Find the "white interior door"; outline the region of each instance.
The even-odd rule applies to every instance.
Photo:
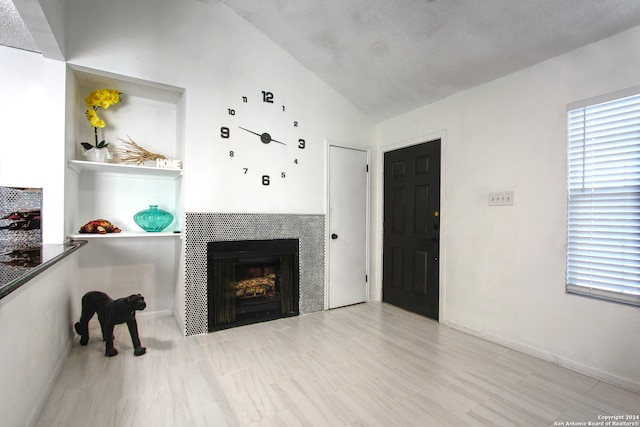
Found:
[[[368,293],[367,279],[368,259],[367,242],[368,212],[368,152],[364,150],[333,145],[329,145],[329,224],[328,254],[329,261],[328,304],[330,309],[366,301]]]

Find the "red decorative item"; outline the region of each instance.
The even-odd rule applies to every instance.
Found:
[[[112,224],[108,221],[103,219],[97,219],[89,222],[80,228],[80,233],[93,234],[97,234],[118,233],[122,230],[116,226]]]

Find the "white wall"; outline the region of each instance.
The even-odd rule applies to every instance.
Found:
[[[324,213],[325,147],[327,138],[364,146],[375,143],[375,125],[358,110],[261,33],[219,2],[156,0],[151,14],[146,0],[118,0],[107,2],[92,2],[69,0],[68,4],[66,50],[70,63],[186,88],[185,158],[185,212]],[[300,164],[290,168],[287,180],[275,179],[269,187],[262,186],[259,180],[263,170],[272,175],[280,171],[282,160],[278,157],[269,157],[262,143],[250,148],[220,138],[220,126],[227,126],[236,131],[238,126],[263,128],[272,125],[260,121],[262,114],[249,110],[260,106],[259,102],[245,106],[240,102],[241,96],[258,94],[263,90],[273,91],[278,103],[285,104],[293,119],[300,122],[299,132],[307,140],[307,150],[299,152]],[[283,123],[268,129],[274,137],[285,130]],[[228,115],[228,108],[235,108],[239,114],[233,118]],[[242,167],[249,167],[254,174],[243,175]],[[242,155],[229,158],[229,150],[235,150]],[[140,135],[131,135],[133,139],[145,139]],[[271,143],[270,149],[280,149]]]
[[[73,284],[71,305],[74,313],[81,313],[81,298],[86,292],[98,290],[106,292],[114,299],[140,293],[144,296],[147,304],[144,314],[167,315],[175,310],[175,289],[184,289],[184,284],[176,284],[176,279],[180,256],[180,248],[182,241],[173,237],[154,237],[149,240],[132,238],[128,239],[91,239],[87,245],[80,249],[77,255],[78,263],[77,277]]]
[[[44,59],[41,55],[6,47],[0,46],[0,92],[4,95],[0,106],[0,186],[43,187],[43,240],[45,244],[64,242],[63,218],[65,151],[64,147],[65,65],[61,62]],[[3,426],[25,426],[34,421],[66,356],[71,341],[70,284],[74,277],[75,255],[70,256],[0,300],[0,345],[3,350],[0,362],[0,376],[2,383],[0,390],[0,410]]]
[[[46,400],[48,394],[65,360],[71,344],[72,321],[80,313],[71,311],[69,292],[69,282],[73,276],[76,263],[76,254],[72,254],[0,300],[0,346],[2,353],[0,364],[0,376],[2,383],[0,390],[0,413],[2,413],[2,425],[9,427],[20,427],[33,424]]]
[[[64,242],[63,216],[64,212],[64,169],[65,161],[64,136],[65,122],[64,109],[65,67],[63,62],[43,59],[41,55],[12,48],[0,46],[0,91],[4,100],[0,103],[0,186],[34,187],[43,189],[43,222],[42,227],[44,244]]]
[[[640,313],[637,308],[564,294],[566,217],[566,104],[640,84],[640,26],[629,31],[402,115],[378,126],[379,149],[428,135],[444,134],[443,159],[444,196],[442,238],[441,320],[446,323],[635,390],[640,390],[640,339]],[[515,205],[511,207],[488,207],[487,192],[515,190]],[[378,180],[375,220],[381,231],[381,188]],[[378,230],[375,259],[381,260],[380,234]]]

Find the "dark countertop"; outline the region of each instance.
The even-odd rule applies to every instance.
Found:
[[[74,240],[59,244],[47,244],[43,245],[37,249],[28,251],[20,250],[11,251],[3,253],[0,262],[0,299],[17,289],[24,284],[86,244],[87,240]]]

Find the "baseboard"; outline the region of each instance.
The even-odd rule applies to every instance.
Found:
[[[452,328],[503,346],[510,349],[550,362],[609,384],[640,394],[640,383],[584,364],[568,358],[555,354],[515,341],[493,334],[471,328],[457,322],[443,319],[439,319],[441,323]]]
[[[175,321],[179,331],[180,331],[182,335],[186,337],[187,335],[185,326],[183,322],[184,317],[181,317],[177,311],[173,309],[172,313],[174,320]]]
[[[165,310],[161,310],[149,312],[138,312],[137,317],[142,320],[145,319],[155,319],[169,317],[173,318],[175,322],[178,329],[185,336],[184,330],[179,319],[175,310],[167,309]]]
[[[170,309],[164,309],[166,310],[148,311],[140,311],[136,312],[136,317],[140,319],[152,319],[165,317],[174,316],[174,311]]]

